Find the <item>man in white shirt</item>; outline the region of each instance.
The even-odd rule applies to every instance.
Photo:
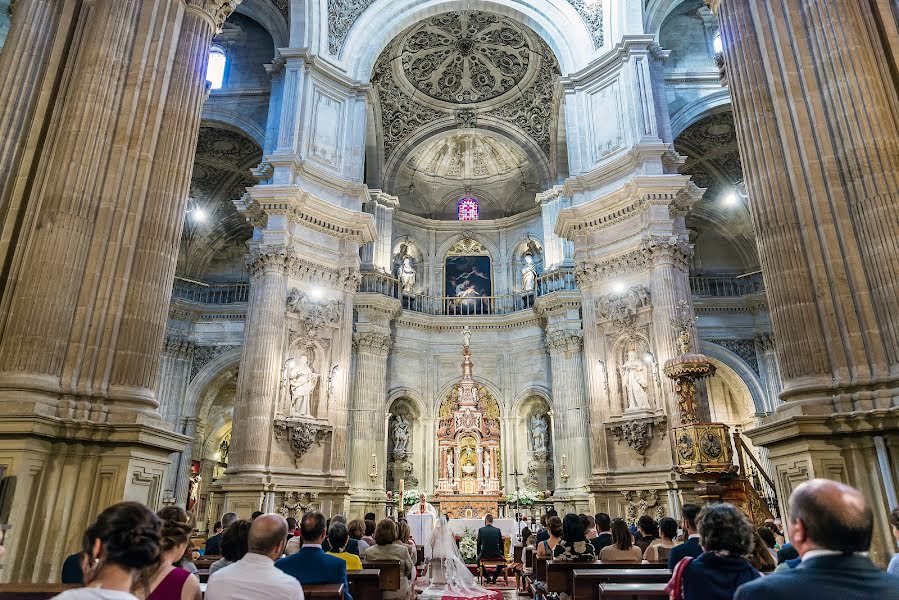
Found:
[[[274,567],[274,561],[281,556],[285,546],[287,533],[287,524],[285,519],[279,515],[270,513],[256,518],[251,525],[248,538],[248,552],[241,560],[218,571],[210,576],[205,595],[205,600],[254,600],[262,597],[268,600],[305,600],[301,585],[297,579]]]

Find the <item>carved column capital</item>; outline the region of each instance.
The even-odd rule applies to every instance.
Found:
[[[173,358],[182,359],[186,359],[190,357],[194,349],[195,345],[191,340],[180,336],[172,335],[166,335],[164,339],[162,351],[163,355]]]
[[[389,334],[385,334],[369,331],[371,332],[358,332],[353,334],[353,346],[356,351],[386,357],[389,353],[392,346],[392,338]]]
[[[650,235],[644,238],[641,245],[641,251],[649,262],[654,265],[667,263],[683,270],[689,269],[689,262],[693,254],[693,245],[685,238],[677,235],[665,236]]]
[[[256,246],[251,248],[249,253],[246,258],[246,266],[252,281],[257,278],[266,271],[274,271],[283,272],[287,267],[288,252],[284,246]]]
[[[760,353],[772,352],[776,352],[776,342],[773,333],[769,332],[763,332],[761,333],[757,333],[755,337],[755,343],[756,347]]]
[[[649,256],[641,248],[599,261],[585,260],[578,263],[575,270],[575,277],[580,288],[587,288],[594,284],[611,279],[615,279],[641,270],[646,267]]]
[[[235,9],[242,0],[184,0],[188,10],[197,12],[209,21],[215,31],[220,31],[225,21]]]
[[[583,332],[579,330],[557,330],[553,331],[548,331],[546,335],[546,347],[551,352],[555,351],[570,352],[578,351],[582,348],[583,340]]]

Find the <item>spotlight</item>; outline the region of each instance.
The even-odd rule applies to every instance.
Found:
[[[624,282],[620,281],[617,281],[612,283],[612,291],[617,294],[623,294],[627,288]]]
[[[193,209],[190,213],[194,221],[200,223],[206,221],[207,217],[206,213],[201,207],[197,206],[197,207]]]
[[[715,53],[723,53],[723,44],[722,39],[720,33],[717,33],[713,41],[713,48]]]
[[[738,198],[735,192],[731,192],[722,199],[722,203],[726,206],[730,207],[734,206],[738,204]]]
[[[653,353],[649,352],[646,352],[644,356],[644,362],[648,364],[653,364],[655,361]]]
[[[317,300],[321,299],[324,295],[324,293],[322,289],[317,287],[310,289],[310,295],[313,299]]]

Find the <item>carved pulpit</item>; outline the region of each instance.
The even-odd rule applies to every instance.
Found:
[[[467,329],[463,333],[463,347],[462,378],[440,405],[438,433],[438,445],[439,475],[437,491],[442,513],[452,512],[455,517],[466,518],[479,517],[488,512],[496,513],[498,500],[501,496],[500,488],[501,466],[499,405],[483,386],[473,379],[473,366],[469,344],[470,333]]]

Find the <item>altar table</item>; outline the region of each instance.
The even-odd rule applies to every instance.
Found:
[[[450,528],[455,534],[460,536],[464,534],[465,529],[470,529],[476,535],[478,530],[485,525],[484,519],[450,519],[449,524]],[[517,541],[517,537],[516,524],[514,519],[506,518],[495,518],[493,522],[493,526],[501,530],[502,534],[510,538],[513,544]]]

